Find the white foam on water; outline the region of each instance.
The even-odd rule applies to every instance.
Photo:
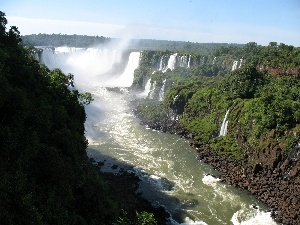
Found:
[[[211,175],[206,175],[202,178],[202,182],[207,185],[211,186],[215,186],[217,182],[221,181],[220,180],[219,178],[214,177]]]
[[[191,219],[188,217],[186,217],[183,223],[179,224],[182,225],[208,225],[208,224],[202,221],[195,221]]]
[[[254,208],[250,206],[248,207],[243,206],[243,207],[232,216],[231,221],[233,224],[234,225],[277,225],[277,224],[271,217],[271,213],[269,212],[260,211],[259,207]]]
[[[214,198],[219,199],[217,200],[221,202],[224,204],[229,204],[231,208],[232,207],[237,207],[240,203],[241,199],[239,195],[234,194],[233,192],[229,190],[229,186],[228,186],[225,184],[218,182],[221,180],[218,178],[214,177],[211,175],[206,175],[202,178],[202,182],[206,185],[210,186],[213,188]]]

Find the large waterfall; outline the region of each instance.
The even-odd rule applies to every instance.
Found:
[[[44,48],[40,61],[46,65],[51,69],[55,68],[59,68],[66,73],[72,73],[76,76],[75,82],[77,82],[89,84],[113,87],[130,87],[133,81],[133,72],[138,66],[139,62],[140,52],[133,52],[125,59],[123,59],[123,54],[122,50],[110,48],[87,48],[59,47],[54,50],[51,48]],[[120,70],[119,73],[114,73],[114,66],[123,64],[122,60],[127,61],[127,65],[122,73]]]
[[[167,67],[162,71],[165,72],[169,69],[171,70],[175,69],[176,63],[176,61],[177,53],[173,54],[172,54],[169,59],[168,62]]]
[[[122,87],[130,87],[134,79],[134,70],[138,67],[139,63],[140,52],[132,52],[129,57],[128,63],[125,70],[122,75],[118,78],[117,82],[115,82],[115,86]]]
[[[87,91],[93,94],[94,101],[86,107],[87,119],[85,124],[86,134],[89,144],[87,151],[88,156],[104,163],[103,170],[117,173],[123,170],[128,170],[137,174],[141,180],[138,192],[155,205],[164,206],[172,216],[170,224],[181,225],[193,224],[204,225],[272,225],[276,224],[270,217],[270,213],[266,211],[266,207],[257,200],[246,193],[221,182],[212,175],[219,175],[211,167],[196,159],[196,154],[194,149],[190,147],[189,142],[175,135],[157,132],[140,125],[139,121],[133,115],[130,102],[137,97],[145,97],[145,95],[137,95],[128,89],[108,88],[106,87],[130,86],[133,78],[133,71],[139,65],[139,52],[134,52],[124,55],[122,51],[117,49],[81,49],[64,47],[66,48],[45,49],[42,55],[42,62],[51,68],[61,68],[64,73],[74,73],[76,87],[81,91]],[[151,99],[151,90],[154,90],[156,83],[148,80],[144,93],[148,92]],[[175,54],[168,64],[170,69],[174,68]],[[114,69],[115,65],[119,65],[121,69]]]

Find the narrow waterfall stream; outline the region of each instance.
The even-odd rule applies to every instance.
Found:
[[[45,64],[51,68],[60,67],[66,73],[71,72],[75,74],[75,80],[77,87],[80,91],[89,91],[95,100],[86,107],[87,118],[86,125],[86,135],[89,141],[87,152],[88,156],[93,158],[97,161],[106,161],[102,170],[118,172],[121,168],[130,170],[138,175],[142,180],[138,191],[155,205],[163,205],[172,216],[171,224],[246,225],[271,225],[276,224],[271,218],[265,207],[254,198],[242,191],[220,182],[214,176],[218,172],[213,170],[208,165],[197,160],[195,150],[189,146],[187,141],[175,135],[154,131],[140,125],[139,120],[135,118],[130,107],[130,101],[139,96],[127,90],[133,78],[133,71],[138,65],[139,53],[131,53],[129,62],[126,69],[126,78],[125,73],[107,78],[98,71],[96,65],[100,67],[102,57],[109,56],[112,61],[107,61],[108,65],[113,65],[113,60],[118,58],[107,52],[103,54],[98,51],[93,56],[86,52],[81,52],[81,59],[92,57],[98,57],[95,66],[91,66],[95,71],[76,70],[75,66],[81,66],[82,60],[64,67],[65,63],[77,61],[72,53],[64,54],[57,52],[51,53],[46,51],[42,54],[53,54],[50,58],[48,55]],[[117,90],[107,88],[123,82],[125,87]],[[114,164],[120,164],[119,168],[111,169]],[[72,70],[67,70],[74,65]]]

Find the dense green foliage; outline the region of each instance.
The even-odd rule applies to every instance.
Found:
[[[40,46],[50,46],[57,47],[62,46],[83,47],[87,47],[91,46],[102,45],[110,42],[111,40],[112,39],[101,36],[95,36],[79,35],[73,34],[75,35],[57,34],[32,34],[30,35],[26,35],[22,36],[22,41],[23,45]]]
[[[142,213],[136,212],[136,218],[133,220],[128,219],[128,217],[125,211],[124,211],[122,216],[119,217],[116,223],[113,224],[116,225],[156,225],[157,223],[157,222],[154,217],[153,214],[146,212],[140,212]]]
[[[218,58],[226,56],[233,56],[238,59],[242,58],[244,62],[250,63],[256,66],[261,66],[259,67],[265,68],[264,66],[275,68],[282,68],[286,72],[287,69],[293,67],[300,67],[300,60],[299,56],[300,52],[300,48],[299,48],[281,43],[280,42],[279,46],[277,42],[270,42],[268,46],[264,46],[258,45],[254,42],[250,42],[243,46],[223,46],[220,48],[214,50],[213,55]]]

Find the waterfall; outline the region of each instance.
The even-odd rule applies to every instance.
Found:
[[[42,53],[40,62],[45,64],[49,69],[60,68],[65,74],[70,73],[74,74],[76,83],[80,83],[88,85],[97,85],[109,87],[128,87],[132,85],[134,71],[139,65],[140,52],[131,52],[127,59],[125,59],[122,49],[106,48],[86,48],[64,47],[60,47],[56,48],[44,48]],[[118,65],[120,69],[119,70],[113,69]]]
[[[242,57],[240,60],[239,68],[241,68],[243,59]]]
[[[121,62],[122,56],[122,50],[112,49],[90,48],[85,49],[81,48],[67,47],[59,47],[54,50],[47,48],[43,50],[41,62],[48,66],[50,69],[59,68],[64,72],[67,73],[81,74],[86,76],[87,75],[86,71],[89,71],[89,76],[93,76],[102,74],[107,72],[113,68],[114,64]]]
[[[164,59],[163,55],[160,60],[159,69],[157,70],[162,71],[163,71],[164,68],[163,63],[163,57]]]
[[[191,55],[187,56],[187,55],[178,56],[178,55],[179,54],[175,53],[171,55],[170,54],[167,65],[164,65],[163,60],[166,56],[162,56],[160,60],[158,71],[162,71],[164,74],[168,69],[173,70],[177,67],[176,66],[188,68],[190,68],[191,60]]]
[[[174,105],[176,101],[179,97],[179,95],[176,95],[173,99],[173,105]]]
[[[187,61],[187,57],[188,56],[184,55],[180,57],[179,65],[180,67],[184,67],[187,68],[187,66],[188,62],[187,63],[188,59]]]
[[[176,61],[177,53],[173,54],[169,57],[169,58],[167,67],[162,71],[165,72],[166,72],[168,68],[169,69],[171,70],[175,69],[176,63]]]
[[[189,57],[187,68],[190,68],[191,64],[190,66],[191,58],[191,54]]]
[[[234,61],[232,67],[232,71],[237,70],[235,69],[241,68],[242,64],[243,58],[242,58],[239,60]]]
[[[139,66],[140,52],[131,52],[129,56],[129,58],[128,63],[124,72],[123,73],[117,81],[117,86],[128,87],[130,87],[131,86],[134,79],[134,70]]]
[[[144,91],[139,94],[137,95],[144,98],[147,97],[148,97],[149,94],[151,90],[151,78],[149,79],[148,80],[145,85]]]
[[[154,92],[156,85],[156,81],[154,81],[151,85],[150,90],[148,96],[149,99],[153,99],[154,97]]]
[[[217,57],[214,57],[212,64],[214,65],[215,61]]]
[[[239,61],[234,61],[232,67],[232,71],[236,70],[238,67],[238,65]]]
[[[166,79],[163,81],[163,84],[160,91],[159,96],[159,101],[163,101],[164,99],[164,91],[165,87]]]
[[[227,132],[227,128],[228,122],[227,118],[229,111],[230,110],[227,110],[222,123],[219,134],[219,138],[221,136],[225,136]]]

